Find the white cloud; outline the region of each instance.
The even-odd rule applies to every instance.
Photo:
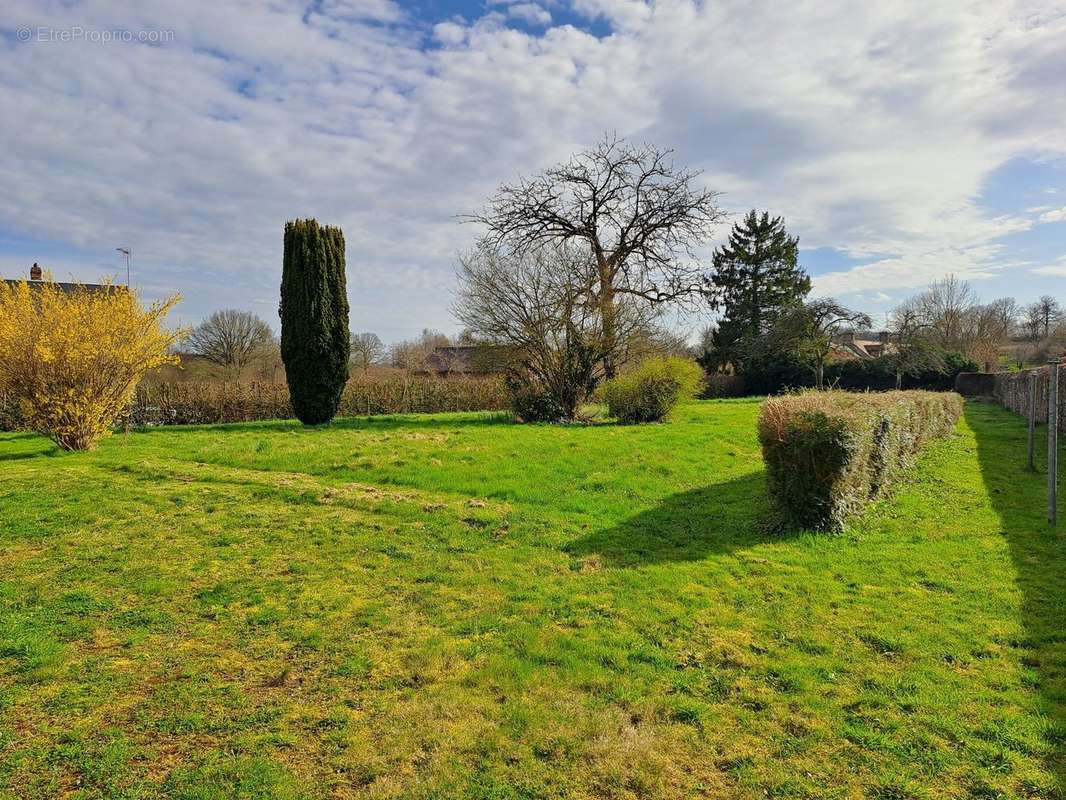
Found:
[[[1066,221],[1066,207],[1059,208],[1047,211],[1041,214],[1039,218],[1040,222],[1046,223]]]
[[[831,296],[844,297],[858,293],[876,292],[886,287],[897,288],[919,287],[950,275],[969,281],[991,278],[999,271],[997,267],[988,264],[987,259],[962,252],[951,253],[947,259],[941,252],[902,258],[882,259],[841,271],[823,274],[815,278],[812,293],[816,296]],[[885,301],[888,296],[879,291],[877,301]]]
[[[320,13],[328,17],[351,20],[367,20],[384,23],[393,23],[402,21],[406,16],[398,4],[392,0],[323,0],[318,9]]]
[[[650,18],[653,12],[653,4],[642,0],[573,0],[573,8],[579,13],[592,18],[604,18],[620,29],[634,30]]]
[[[507,14],[530,2],[502,4],[479,20],[425,24],[389,0],[328,2],[309,13],[295,0],[237,6],[199,0],[164,7],[15,0],[6,6],[4,24],[174,30],[174,41],[164,46],[0,42],[2,122],[0,228],[9,234],[61,242],[87,252],[81,270],[130,243],[155,285],[183,290],[190,315],[224,305],[254,305],[273,320],[284,220],[310,214],[345,227],[355,327],[404,336],[426,325],[452,328],[447,310],[453,255],[477,234],[455,217],[478,206],[497,184],[560,159],[611,131],[676,147],[678,161],[699,167],[730,208],[765,207],[785,215],[805,246],[834,246],[863,261],[862,266],[818,278],[818,290],[830,294],[912,288],[949,272],[977,279],[1011,268],[995,239],[1033,225],[1022,213],[991,216],[977,203],[988,175],[1012,156],[1066,152],[1066,94],[1058,90],[1066,65],[1066,19],[1048,14],[1054,4],[962,0],[873,4],[694,2],[690,0],[571,0],[574,11],[610,22],[613,35],[598,38],[569,25],[535,35],[507,27]]]
[[[541,26],[551,25],[552,17],[550,12],[539,4],[530,2],[520,2],[508,6],[507,13],[509,17],[520,20],[532,25]]]
[[[1066,277],[1066,256],[1059,259],[1057,263],[1034,268],[1029,270],[1031,273],[1046,276],[1061,276]]]
[[[460,24],[453,22],[443,22],[435,25],[433,30],[435,38],[445,45],[458,45],[464,42],[466,38],[466,27]]]

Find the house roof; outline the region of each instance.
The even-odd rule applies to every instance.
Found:
[[[895,351],[895,345],[886,334],[876,339],[860,339],[851,334],[846,334],[832,343],[832,356],[839,360],[871,360]]]
[[[496,373],[505,371],[513,349],[504,346],[484,344],[436,347],[424,360],[424,372],[455,373]]]
[[[65,282],[58,282],[38,280],[12,279],[3,279],[3,283],[12,286],[23,283],[27,284],[32,291],[39,291],[45,286],[57,287],[62,292],[66,294],[72,294],[79,290],[94,293],[104,293],[112,291],[126,291],[128,287],[114,285]]]

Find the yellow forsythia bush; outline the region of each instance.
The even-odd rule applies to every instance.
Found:
[[[166,330],[162,323],[168,311],[181,299],[177,296],[143,309],[135,294],[124,287],[108,286],[102,291],[79,287],[68,293],[55,283],[0,283],[0,390],[16,400],[23,425],[48,437],[65,450],[87,450],[108,433],[121,413],[126,409],[142,376],[153,367],[177,361],[168,351],[183,333]]]

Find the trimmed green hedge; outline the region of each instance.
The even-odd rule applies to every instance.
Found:
[[[932,439],[949,435],[961,414],[963,401],[958,394],[921,391],[898,391],[878,393],[806,392],[766,400],[759,417],[759,435],[766,464],[771,500],[783,526],[794,528],[838,530],[870,501],[890,491],[926,443]]]

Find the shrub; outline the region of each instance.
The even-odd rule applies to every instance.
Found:
[[[744,377],[740,375],[713,372],[704,374],[704,387],[700,397],[705,399],[742,397],[750,394]]]
[[[0,285],[0,395],[6,395],[17,408],[17,424],[47,436],[65,450],[87,450],[106,434],[128,404],[142,375],[159,365],[177,361],[168,351],[181,334],[164,330],[162,320],[179,298],[175,297],[144,310],[134,293],[123,287],[110,287],[98,292],[79,287],[68,293],[54,283],[19,283]]]
[[[839,529],[870,500],[889,492],[928,440],[949,435],[962,412],[962,400],[957,394],[920,391],[896,391],[877,394],[860,394],[832,391],[805,393],[768,399],[764,404],[759,419],[759,435],[766,464],[770,496],[781,523],[791,528]]]
[[[648,359],[631,371],[607,382],[603,389],[603,396],[610,414],[623,424],[630,424],[663,421],[680,400],[693,398],[702,388],[703,374],[701,368],[692,360],[676,357]]]
[[[747,391],[752,394],[774,394],[784,391],[814,386],[814,366],[811,360],[787,351],[780,351],[771,347],[761,347],[743,362],[741,373],[744,378]]]
[[[289,222],[285,228],[280,310],[281,324],[281,350],[294,413],[301,422],[311,425],[327,423],[335,416],[347,380],[350,354],[349,317],[345,269],[345,245],[342,231],[337,227],[321,226],[312,219]]]
[[[508,373],[505,381],[509,397],[509,407],[519,421],[531,423],[536,422],[559,422],[572,416],[573,412],[568,413],[567,403],[561,400],[559,396],[536,380],[527,371],[513,370]]]
[[[888,391],[896,388],[895,366],[890,358],[881,357],[868,360],[844,360],[831,363],[826,367],[826,381],[829,385],[842,390],[859,392],[870,390],[875,391]],[[917,388],[909,386],[905,388]]]
[[[0,432],[8,432],[22,430],[24,426],[19,408],[19,404],[14,394],[8,391],[0,391]]]

